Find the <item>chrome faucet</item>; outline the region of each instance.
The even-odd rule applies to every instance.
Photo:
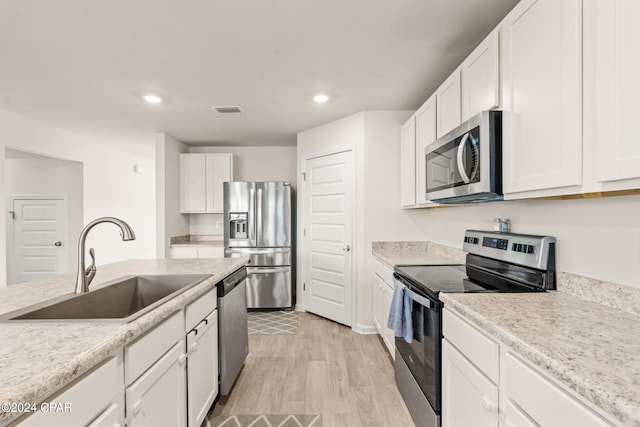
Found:
[[[78,268],[75,293],[78,294],[86,293],[91,282],[95,276],[96,272],[95,257],[95,253],[92,247],[89,252],[92,262],[90,266],[85,269],[85,240],[90,230],[97,224],[109,222],[117,225],[120,229],[120,233],[123,241],[135,240],[135,234],[129,225],[125,222],[117,218],[111,217],[104,217],[93,220],[85,226],[80,235],[78,243]]]

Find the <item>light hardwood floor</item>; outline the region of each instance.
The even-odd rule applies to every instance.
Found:
[[[308,313],[299,313],[298,335],[249,335],[249,354],[244,367],[231,393],[225,398],[221,398],[214,408],[213,413],[227,415],[254,414],[321,414],[323,427],[411,427],[415,426],[397,389],[394,378],[393,361],[377,335],[363,335],[352,332],[350,328]]]

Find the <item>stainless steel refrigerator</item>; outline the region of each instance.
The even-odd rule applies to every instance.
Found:
[[[295,292],[295,259],[293,234],[295,229],[295,191],[288,182],[224,182],[224,233],[225,257],[250,257],[250,262],[247,267],[247,308],[290,308],[294,305]]]

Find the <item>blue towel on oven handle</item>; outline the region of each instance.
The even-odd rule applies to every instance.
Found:
[[[394,278],[394,282],[395,286],[388,318],[387,327],[393,330],[396,337],[402,337],[409,343],[411,343],[413,338],[413,331],[410,304],[410,298],[406,290],[407,290],[406,286]]]

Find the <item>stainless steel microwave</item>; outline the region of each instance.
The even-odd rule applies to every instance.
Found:
[[[502,113],[498,111],[484,111],[460,125],[450,132],[425,148],[426,175],[426,198],[441,204],[456,204],[502,200]]]

